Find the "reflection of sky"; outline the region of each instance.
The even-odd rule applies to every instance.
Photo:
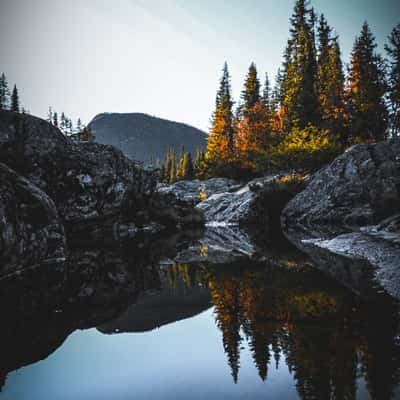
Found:
[[[261,72],[267,71],[272,78],[280,64],[289,29],[288,21],[293,9],[294,0],[116,0],[73,0],[65,1],[43,0],[0,0],[0,45],[2,56],[0,69],[7,74],[12,84],[16,82],[20,89],[22,102],[34,115],[45,116],[49,104],[75,118],[81,116],[87,122],[96,114],[103,111],[126,112],[142,112],[188,123],[203,129],[207,128],[214,103],[216,89],[223,61],[227,60],[230,66],[235,99],[239,96],[246,71],[251,61],[255,61]],[[353,42],[364,20],[368,20],[381,48],[388,34],[400,18],[400,0],[311,0],[318,13],[323,13],[340,36],[344,59],[348,60]]]
[[[167,399],[181,400],[194,399],[258,399],[265,398],[285,400],[297,398],[294,382],[283,361],[277,371],[274,365],[270,365],[267,382],[261,382],[247,345],[243,341],[240,363],[239,382],[234,385],[223,348],[221,334],[214,321],[213,308],[195,317],[175,323],[147,333],[104,335],[95,330],[77,331],[71,335],[59,349],[45,360],[23,368],[8,375],[1,399],[35,400],[132,399]]]

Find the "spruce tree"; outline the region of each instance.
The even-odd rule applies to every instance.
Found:
[[[49,122],[51,124],[53,124],[53,112],[51,106],[49,106],[47,116],[47,120],[46,118],[47,122]]]
[[[314,30],[315,18],[314,12],[306,7],[306,0],[297,0],[293,15],[290,20],[291,24],[290,37],[284,54],[283,77],[281,89],[282,93],[282,105],[284,109],[286,130],[290,130],[294,127],[302,129],[309,124],[318,125],[320,119],[319,114],[319,100],[317,90],[317,64],[315,50]]]
[[[386,88],[382,58],[375,51],[376,46],[375,39],[367,23],[364,22],[360,36],[355,41],[352,53],[346,97],[346,101],[351,139],[351,142],[372,142],[382,140],[387,136],[387,111],[384,99]]]
[[[398,24],[392,31],[388,39],[388,43],[385,45],[385,49],[389,58],[388,85],[389,113],[390,111],[390,127],[392,136],[396,137],[400,135],[400,24]]]
[[[58,127],[58,116],[57,112],[54,112],[53,117],[53,125],[56,127]]]
[[[209,162],[214,163],[219,163],[233,159],[234,141],[233,116],[232,110],[233,104],[231,96],[230,74],[229,76],[227,63],[224,63],[223,72],[216,98],[215,112],[213,113],[211,131],[208,140],[206,157]]]
[[[9,91],[7,79],[4,73],[2,73],[0,77],[0,109],[5,109],[3,110],[9,109],[10,105],[10,91]]]
[[[16,85],[14,85],[11,98],[11,111],[13,111],[19,113],[20,111],[20,105],[18,91]]]
[[[342,142],[346,142],[346,136],[344,130],[344,122],[343,118],[344,110],[344,76],[342,63],[340,49],[337,37],[332,37],[332,30],[328,24],[323,14],[321,14],[318,30],[318,90],[320,98],[321,116],[321,127],[328,130],[336,136],[340,136]]]
[[[192,160],[190,152],[186,152],[183,158],[182,166],[182,170],[181,175],[182,173],[182,179],[193,179],[194,177],[194,169]]]
[[[243,104],[244,114],[248,113],[256,103],[260,101],[261,97],[260,96],[260,82],[257,75],[257,70],[255,64],[251,63],[245,80],[244,87],[241,97]]]

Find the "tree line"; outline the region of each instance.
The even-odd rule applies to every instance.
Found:
[[[290,22],[290,35],[284,52],[283,63],[277,74],[275,84],[272,89],[267,74],[262,86],[255,63],[251,63],[244,84],[240,99],[236,108],[231,92],[231,80],[227,63],[224,64],[215,103],[207,149],[200,172],[202,176],[228,176],[237,178],[267,173],[274,170],[297,170],[312,171],[329,161],[349,145],[360,143],[370,143],[400,135],[400,23],[392,30],[385,48],[387,60],[377,53],[375,39],[367,22],[363,24],[360,34],[355,40],[346,73],[342,60],[339,39],[323,14],[318,16],[305,0],[297,0]]]
[[[21,107],[18,89],[15,83],[11,92],[10,91],[6,75],[3,72],[0,76],[0,109],[6,110],[10,110],[16,112],[25,112],[25,110]]]
[[[53,108],[50,106],[48,110],[47,121],[54,126],[60,129],[63,134],[70,137],[76,141],[80,141],[93,142],[95,137],[90,127],[83,124],[81,118],[78,118],[75,126],[72,119],[67,116],[64,112],[58,113],[57,111],[53,111]]]

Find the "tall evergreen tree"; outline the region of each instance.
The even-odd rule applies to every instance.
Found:
[[[58,116],[57,112],[54,112],[53,117],[53,125],[57,127],[59,126],[58,123]]]
[[[206,155],[207,161],[216,162],[223,162],[232,159],[233,155],[234,145],[233,113],[232,112],[233,103],[231,95],[230,75],[229,75],[227,63],[224,63],[223,72],[216,98],[216,103],[215,110],[213,114],[211,130],[207,145],[207,151]]]
[[[340,136],[341,142],[346,142],[346,136],[344,130],[344,121],[343,117],[344,111],[344,76],[340,49],[337,37],[332,37],[332,30],[328,24],[323,14],[321,14],[318,30],[318,90],[320,98],[320,102],[322,122],[321,127],[329,130],[334,134]]]
[[[297,0],[293,15],[290,20],[291,24],[290,37],[284,54],[283,77],[281,89],[282,94],[282,105],[284,109],[285,117],[285,125],[286,129],[290,130],[294,127],[303,128],[309,124],[319,125],[319,100],[317,90],[317,64],[315,50],[314,30],[315,16],[313,11],[307,8],[305,0]]]
[[[255,64],[251,63],[245,80],[244,87],[243,91],[241,96],[243,103],[244,114],[248,113],[256,103],[260,101],[261,97],[260,96],[260,82],[257,75],[257,70]]]
[[[364,22],[360,36],[356,40],[353,48],[349,74],[348,85],[346,93],[346,103],[349,121],[350,133],[352,142],[370,142],[382,140],[387,136],[387,111],[384,99],[386,88],[382,58],[375,51],[376,46],[375,39],[367,23]]]
[[[194,177],[194,168],[190,152],[188,152],[184,154],[182,165],[182,170],[181,175],[182,173],[182,179],[193,179]]]
[[[49,106],[47,116],[47,120],[46,118],[47,122],[49,122],[51,124],[53,124],[53,113],[52,108],[53,107]]]
[[[2,73],[0,77],[0,109],[9,109],[10,103],[10,91],[9,91],[7,79],[4,73]]]
[[[390,117],[390,124],[391,134],[394,136],[400,136],[400,24],[398,24],[392,31],[388,39],[388,43],[384,46],[389,58],[388,89],[388,93]]]
[[[11,111],[13,111],[19,113],[20,111],[20,104],[18,92],[16,85],[14,85],[11,98]]]

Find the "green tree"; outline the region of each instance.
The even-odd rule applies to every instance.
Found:
[[[365,142],[372,142],[382,140],[387,136],[387,119],[388,115],[384,99],[386,88],[384,71],[382,58],[375,51],[376,46],[375,39],[366,21],[363,25],[360,36],[356,38],[352,53],[346,96],[346,102],[351,139],[352,143]]]
[[[58,123],[58,113],[56,112],[54,112],[53,117],[53,125],[57,127],[59,126]]]
[[[184,154],[182,165],[182,170],[181,175],[182,173],[182,179],[193,179],[194,177],[194,168],[192,158],[190,152],[188,152]]]
[[[315,50],[315,37],[314,32],[315,16],[313,10],[308,9],[305,0],[297,0],[293,14],[290,20],[291,24],[290,37],[284,54],[283,73],[281,84],[281,101],[285,116],[285,127],[289,132],[294,126],[302,129],[309,124],[318,125],[320,119],[319,110],[319,100],[317,90],[317,64]]]
[[[332,29],[328,24],[323,14],[321,14],[318,30],[318,90],[320,98],[321,115],[322,119],[321,123],[321,127],[330,131],[335,135],[339,136],[344,145],[347,141],[346,135],[344,129],[344,75],[340,49],[337,36],[332,37]]]
[[[20,111],[20,104],[18,92],[16,85],[14,85],[11,98],[11,111],[13,111],[19,113]]]
[[[233,155],[234,143],[233,114],[232,111],[233,103],[231,95],[230,75],[229,74],[227,63],[224,63],[223,72],[216,98],[215,112],[213,113],[211,131],[208,139],[206,157],[207,161],[212,164],[219,163],[232,159]]]
[[[0,109],[8,109],[10,105],[10,91],[9,91],[7,79],[4,73],[2,73],[0,77]]]
[[[392,135],[396,137],[400,135],[400,24],[398,24],[392,31],[388,38],[388,42],[385,46],[385,49],[388,55],[389,59],[388,88],[389,109],[390,115],[390,127]]]
[[[241,96],[242,101],[243,99],[243,110],[245,115],[250,112],[250,111],[255,104],[261,100],[260,93],[260,82],[257,75],[257,70],[255,64],[251,63],[245,80],[244,87]]]

